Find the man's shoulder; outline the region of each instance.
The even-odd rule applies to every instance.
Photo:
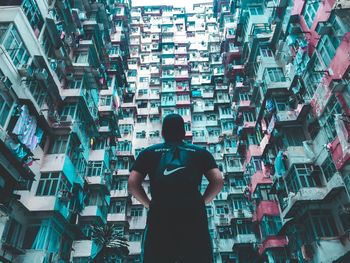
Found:
[[[155,144],[148,147],[143,150],[143,152],[156,152],[160,150],[165,148],[165,147],[164,143],[157,143],[159,144]]]
[[[182,146],[186,149],[191,151],[200,153],[206,151],[206,148],[205,147],[201,147],[190,143],[186,143]]]

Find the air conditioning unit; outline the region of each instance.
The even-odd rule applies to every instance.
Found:
[[[243,222],[243,220],[237,220],[236,223],[238,224],[242,224]]]
[[[128,161],[128,157],[123,157],[123,161],[126,162]]]

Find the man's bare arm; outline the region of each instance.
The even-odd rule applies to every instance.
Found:
[[[221,190],[224,184],[224,181],[221,174],[220,170],[218,168],[214,168],[205,173],[206,178],[208,179],[209,183],[207,187],[203,196],[205,203],[206,204],[210,203]]]
[[[144,175],[141,173],[134,170],[132,171],[131,172],[128,181],[128,191],[141,203],[147,208],[149,208],[150,202],[150,200],[147,195],[142,185],[142,183],[144,179]]]

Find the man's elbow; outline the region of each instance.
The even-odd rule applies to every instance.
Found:
[[[223,180],[222,176],[218,176],[216,180],[216,183],[220,189],[222,189],[224,185],[224,178]]]
[[[128,192],[132,194],[134,193],[135,189],[136,189],[138,184],[137,180],[131,176],[129,176],[128,183]]]

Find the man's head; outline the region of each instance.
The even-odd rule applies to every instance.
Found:
[[[184,139],[185,137],[185,132],[184,121],[182,117],[178,114],[169,114],[164,118],[162,126],[162,135],[165,141],[169,142],[170,141],[180,141]]]

